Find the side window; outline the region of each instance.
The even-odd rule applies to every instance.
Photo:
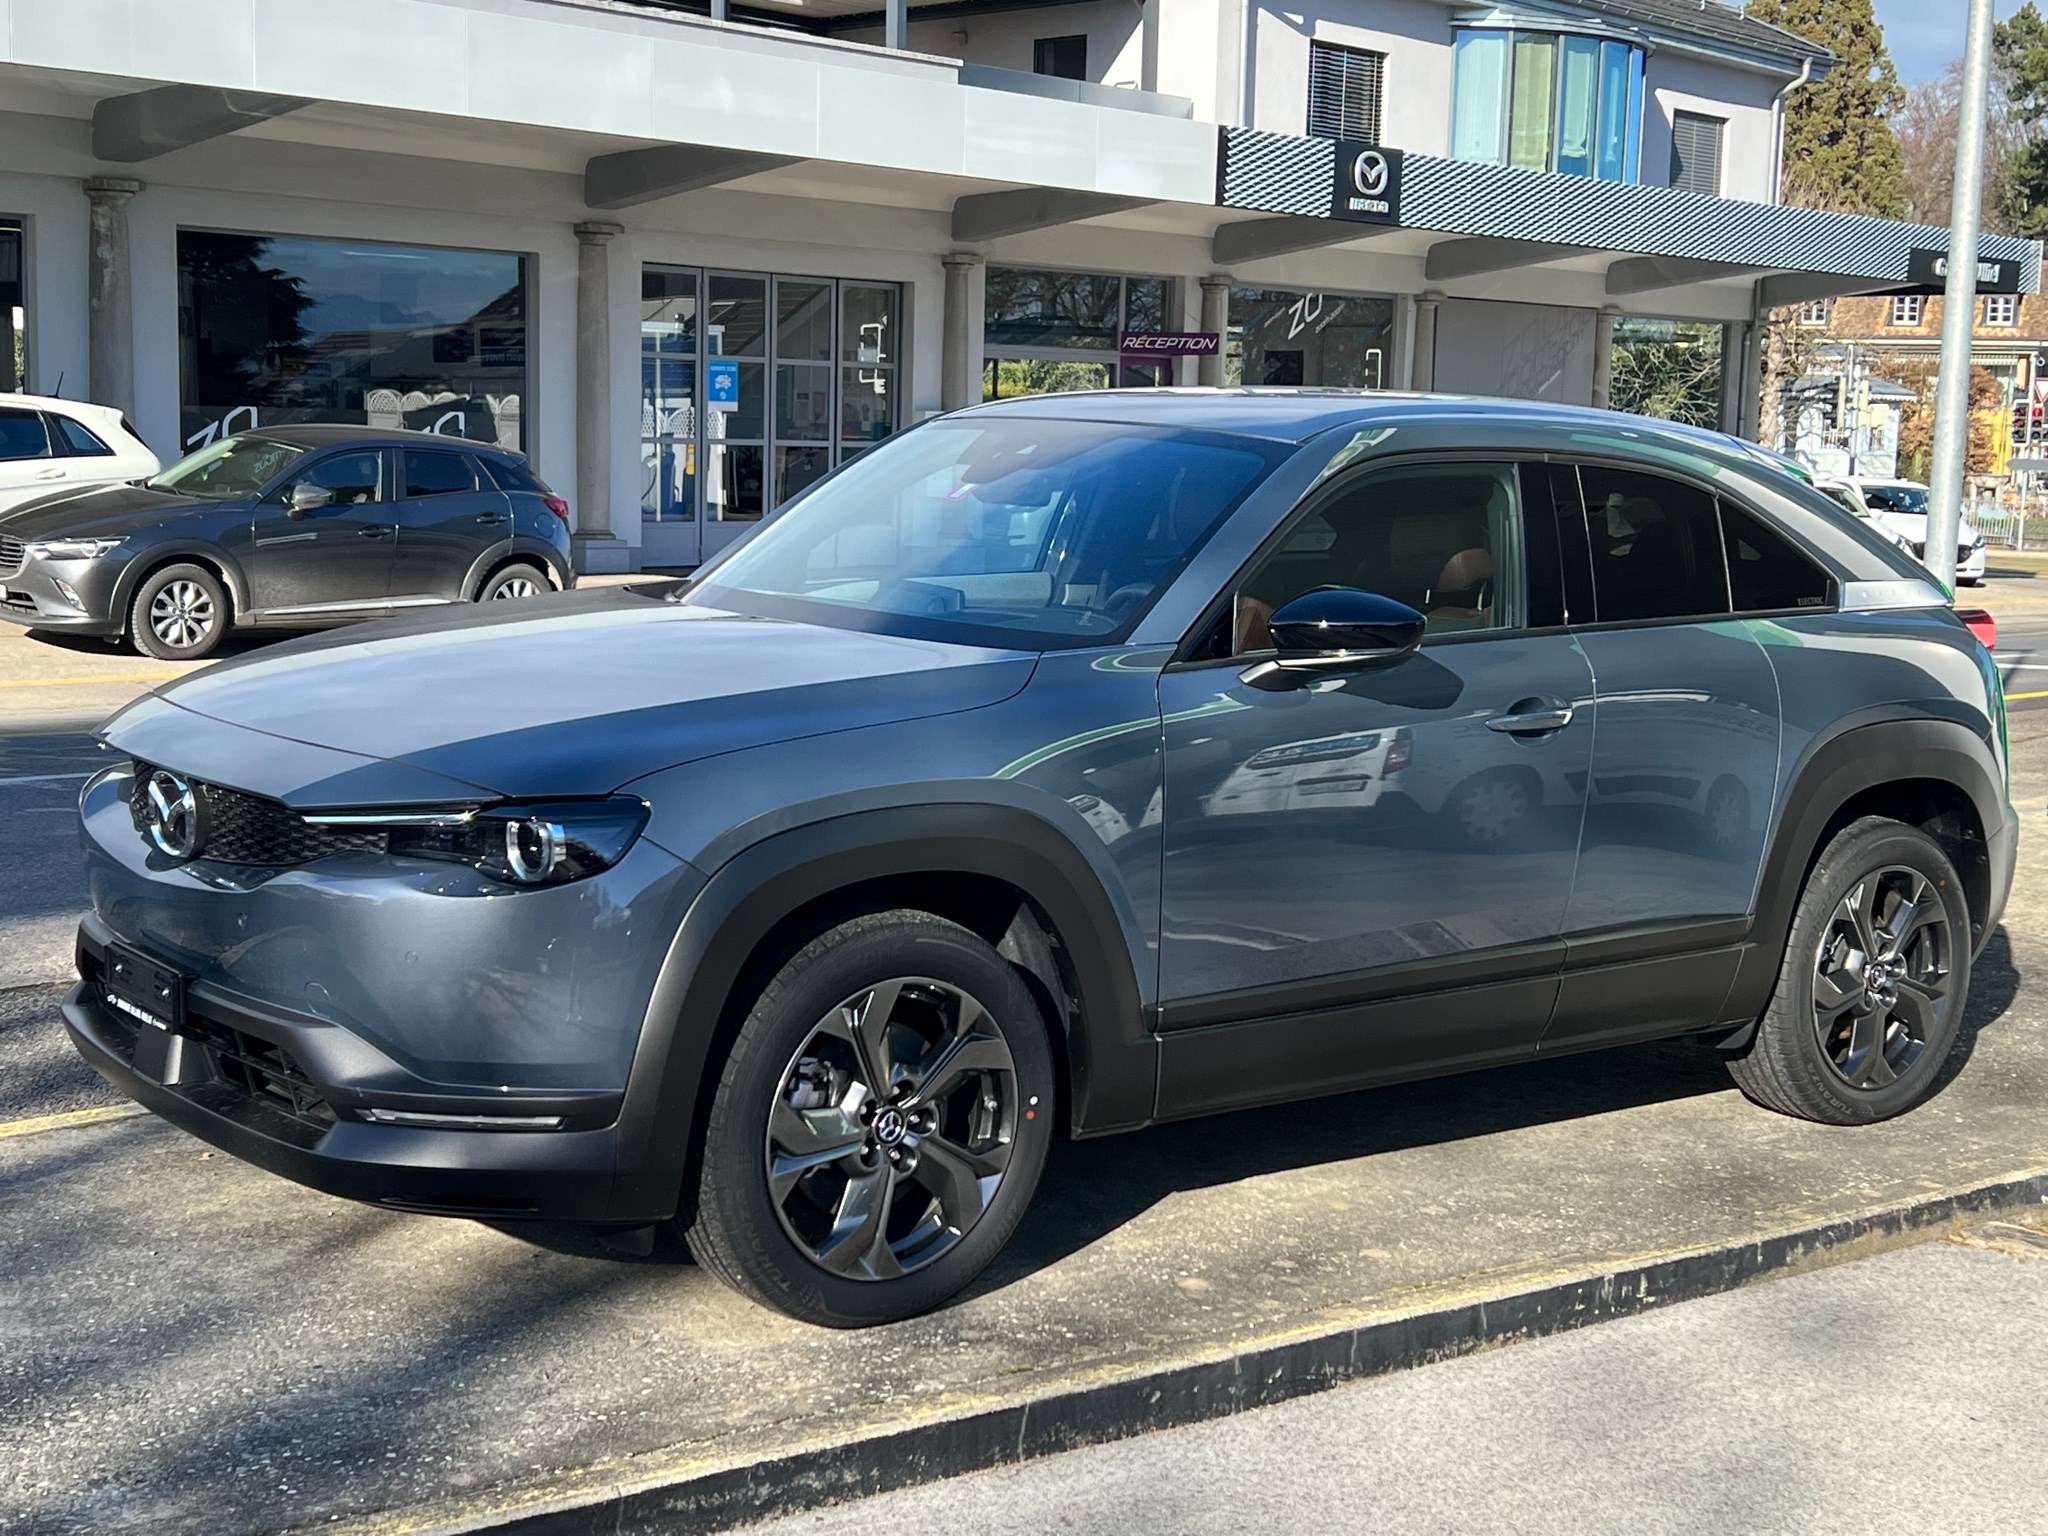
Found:
[[[294,478],[292,484],[307,483],[332,491],[334,505],[356,505],[380,501],[380,456],[376,451],[339,454],[322,460]]]
[[[1596,620],[1602,622],[1721,617],[1729,612],[1728,588],[1715,498],[1707,492],[1657,475],[1585,465],[1580,469],[1594,574]]]
[[[1827,607],[1834,601],[1832,581],[1785,536],[1750,513],[1722,500],[1720,506],[1733,608],[1738,614]]]
[[[1373,472],[1329,489],[1240,585],[1233,607],[1231,655],[1271,649],[1270,616],[1302,593],[1326,586],[1366,589],[1408,604],[1426,615],[1429,635],[1512,627],[1521,623],[1521,568],[1516,481],[1511,465],[1466,464],[1409,466]]]
[[[48,420],[56,430],[56,438],[71,456],[112,456],[113,450],[82,424],[66,416],[51,414]]]
[[[42,416],[34,411],[0,409],[0,461],[14,461],[48,457],[52,451]]]
[[[507,492],[523,492],[541,495],[552,494],[546,485],[535,475],[525,461],[501,460],[485,457],[479,460],[498,489]]]
[[[470,492],[476,489],[475,477],[466,458],[458,454],[407,449],[404,454],[405,474],[405,495],[409,498]]]

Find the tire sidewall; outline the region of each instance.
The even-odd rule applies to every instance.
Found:
[[[228,599],[223,583],[210,570],[196,564],[178,563],[154,571],[137,587],[129,612],[130,639],[140,653],[155,659],[178,661],[204,659],[217,649],[227,630],[229,618]],[[190,581],[204,588],[214,607],[214,622],[200,641],[190,647],[174,647],[162,641],[150,627],[149,608],[162,589],[177,581]]]
[[[534,582],[540,590],[535,596],[543,595],[551,587],[547,576],[536,567],[522,562],[504,567],[492,573],[480,589],[477,600],[481,604],[497,600],[495,595],[498,589],[508,581],[523,577]]]
[[[938,1306],[972,1282],[1004,1246],[1032,1198],[1052,1137],[1055,1080],[1043,1016],[1032,994],[1012,968],[972,934],[936,918],[838,929],[803,949],[765,989],[742,1027],[743,1045],[728,1058],[706,1135],[699,1209],[726,1228],[727,1250],[759,1291],[795,1315],[831,1326],[860,1326],[912,1316]],[[1016,1069],[1020,1112],[1007,1171],[993,1201],[966,1235],[940,1258],[901,1278],[878,1282],[847,1279],[821,1269],[784,1230],[767,1185],[765,1158],[769,1108],[785,1067],[829,1010],[883,979],[915,975],[958,986],[983,1003],[1002,1031]]]
[[[1938,844],[1914,827],[1891,823],[1850,829],[1860,835],[1839,839],[1817,864],[1800,903],[1788,949],[1791,1015],[1798,1045],[1811,1068],[1813,1080],[1841,1109],[1844,1120],[1878,1121],[1902,1113],[1926,1097],[1950,1056],[1967,1002],[1971,965],[1971,932],[1967,903],[1958,875]],[[1881,868],[1898,865],[1916,869],[1934,883],[1948,915],[1953,1004],[1920,1056],[1896,1081],[1878,1090],[1854,1089],[1839,1076],[1822,1048],[1812,1023],[1815,957],[1820,939],[1838,903],[1859,880]]]

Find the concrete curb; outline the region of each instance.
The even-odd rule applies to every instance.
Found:
[[[747,1448],[681,1447],[433,1505],[303,1527],[333,1536],[460,1536],[481,1531],[526,1536],[705,1532],[1278,1403],[1336,1385],[1724,1292],[1765,1278],[1852,1260],[1925,1237],[1958,1219],[2048,1202],[2048,1167],[1901,1204],[1705,1248],[1642,1257],[1614,1267],[1514,1277],[1466,1294],[1437,1292],[1376,1308],[1324,1314],[1300,1328],[1203,1352],[1026,1385],[1016,1396],[955,1400],[925,1414],[905,1410],[838,1435],[784,1433]]]

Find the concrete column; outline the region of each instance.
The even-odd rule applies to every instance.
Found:
[[[1742,323],[1725,323],[1721,329],[1722,364],[1718,390],[1718,429],[1732,435],[1740,435],[1742,423],[1742,386],[1749,327]]]
[[[974,274],[982,258],[973,252],[955,251],[944,255],[944,308],[942,346],[941,409],[951,412],[980,402],[979,338],[982,331]]]
[[[1434,388],[1434,368],[1438,310],[1446,295],[1438,291],[1430,290],[1418,295],[1415,301],[1414,338],[1409,388],[1426,393]]]
[[[94,402],[118,408],[132,419],[135,412],[133,285],[127,204],[144,186],[134,179],[94,177],[82,183],[89,205],[90,235],[88,259],[89,325],[88,348],[89,394]]]
[[[1198,358],[1197,383],[1206,386],[1220,386],[1224,381],[1223,347],[1227,345],[1228,327],[1228,305],[1230,281],[1227,275],[1213,274],[1200,282],[1200,329],[1220,338],[1217,354]]]
[[[1597,314],[1594,338],[1591,393],[1590,403],[1594,408],[1605,409],[1610,408],[1613,342],[1615,322],[1621,312],[1614,306],[1603,306]]]
[[[1755,441],[1761,441],[1761,417],[1764,380],[1764,324],[1754,321],[1741,327],[1740,367],[1734,431],[1736,435]]]
[[[885,0],[885,47],[891,50],[901,51],[907,49],[907,0]]]
[[[588,221],[573,226],[579,243],[577,310],[577,420],[576,525],[572,540],[576,568],[584,572],[628,570],[631,558],[625,544],[614,536],[610,518],[612,441],[609,243],[624,227],[609,221]]]
[[[723,22],[730,20],[730,5],[729,0],[710,0],[710,18],[716,21]]]

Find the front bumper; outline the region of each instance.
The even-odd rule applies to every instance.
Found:
[[[30,627],[94,636],[119,635],[123,628],[122,618],[114,612],[111,597],[117,579],[113,562],[104,560],[48,562],[29,560],[12,573],[0,578],[0,618]],[[72,589],[69,597],[57,584],[60,580]]]

